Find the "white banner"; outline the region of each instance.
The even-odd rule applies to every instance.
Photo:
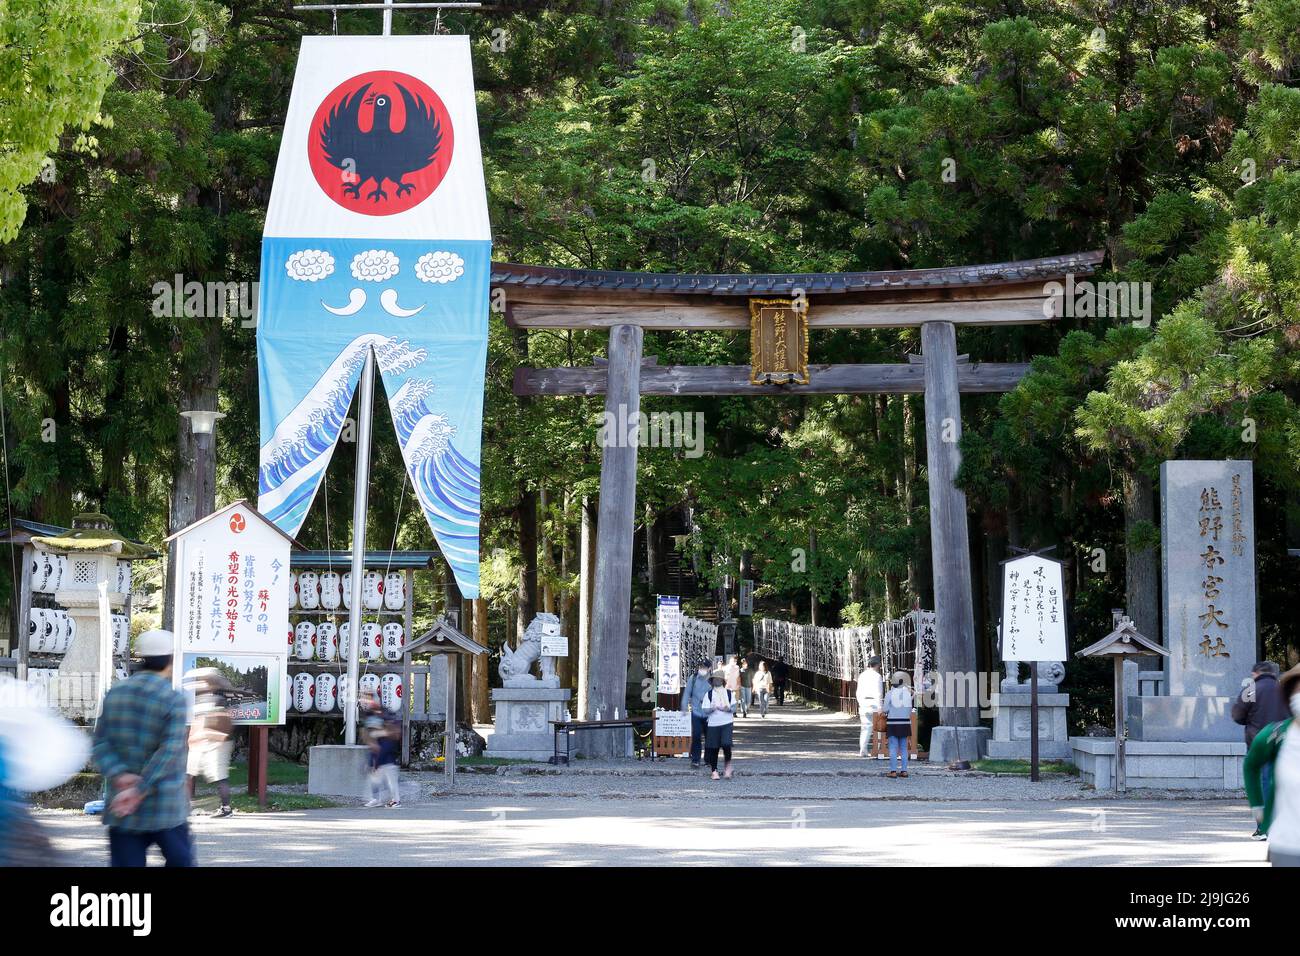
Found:
[[[1062,565],[1058,562],[1038,555],[1025,555],[1003,563],[1002,624],[1002,661],[1033,662],[1055,662],[1068,660],[1063,591]]]
[[[681,653],[682,619],[679,596],[659,596],[657,604],[656,632],[658,643],[657,692],[661,694],[677,694],[681,688]]]

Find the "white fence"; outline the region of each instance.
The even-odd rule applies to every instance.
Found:
[[[769,660],[782,659],[791,667],[830,678],[849,681],[856,679],[868,659],[875,654],[881,657],[883,674],[902,670],[913,674],[916,686],[925,686],[924,675],[934,670],[934,651],[935,629],[933,612],[916,610],[901,618],[863,627],[845,628],[823,628],[766,618],[755,621],[756,652]]]

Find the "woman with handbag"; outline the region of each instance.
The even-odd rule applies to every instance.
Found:
[[[907,770],[913,696],[910,689],[906,685],[907,675],[900,671],[895,673],[892,679],[893,686],[886,696],[883,707],[886,719],[888,740],[889,762],[889,770],[887,774],[889,778],[908,777]]]

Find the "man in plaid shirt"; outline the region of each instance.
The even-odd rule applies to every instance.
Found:
[[[187,726],[185,697],[171,686],[175,637],[171,632],[158,630],[142,633],[136,640],[136,653],[143,658],[143,669],[108,691],[96,728],[93,752],[96,763],[110,785],[110,798],[103,817],[109,828],[111,866],[144,867],[149,846],[157,843],[169,867],[194,866],[194,854],[187,821],[189,806],[185,783]]]

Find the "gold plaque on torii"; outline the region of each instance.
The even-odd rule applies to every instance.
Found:
[[[808,307],[805,301],[797,302],[791,299],[749,299],[751,317],[751,384],[807,384],[809,380],[808,365]]]

